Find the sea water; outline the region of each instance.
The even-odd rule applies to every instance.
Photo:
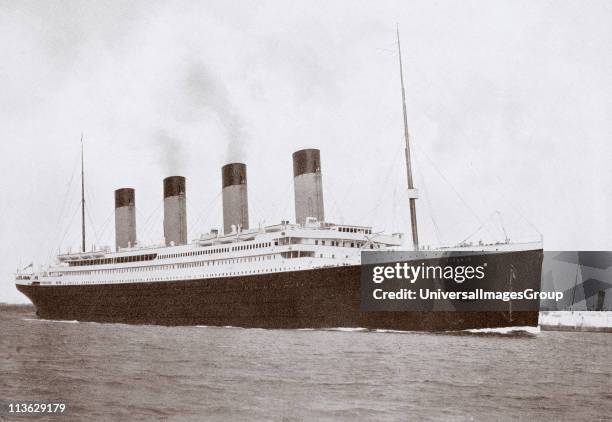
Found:
[[[606,333],[515,331],[500,330],[435,334],[429,333],[382,332],[359,329],[325,330],[275,330],[204,327],[168,327],[37,320],[32,308],[0,307],[0,401],[60,401],[67,404],[68,412],[63,415],[39,417],[34,420],[226,420],[230,421],[249,420],[403,420],[602,420],[612,416],[612,335]]]

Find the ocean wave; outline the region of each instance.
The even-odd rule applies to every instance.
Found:
[[[474,329],[463,330],[472,333],[482,333],[487,334],[485,333],[504,334],[510,334],[518,332],[523,332],[533,334],[540,334],[540,327],[524,326],[517,326],[513,327],[490,328]]]
[[[370,331],[369,329],[360,327],[336,327],[332,328],[326,328],[321,330],[327,331],[331,331],[350,332],[366,332]]]
[[[514,338],[512,337],[533,338],[540,334],[541,331],[539,327],[525,326],[517,326],[515,327],[483,328],[481,329],[470,329],[458,331],[445,331],[437,334],[456,336],[472,336],[493,337]]]
[[[69,323],[73,324],[78,323],[80,322],[76,320],[52,320],[46,319],[28,318],[24,318],[21,320],[28,321],[32,321],[50,323]]]

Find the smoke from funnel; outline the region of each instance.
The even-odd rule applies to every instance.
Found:
[[[214,113],[226,134],[227,140],[226,162],[245,161],[244,127],[240,115],[232,103],[228,92],[223,82],[202,63],[198,62],[192,64],[188,70],[185,82],[188,95],[195,107],[208,110]]]
[[[164,169],[166,174],[170,175],[179,173],[184,171],[184,157],[183,155],[180,141],[168,134],[166,130],[160,128],[155,135],[155,139],[161,150],[160,159],[160,164]]]

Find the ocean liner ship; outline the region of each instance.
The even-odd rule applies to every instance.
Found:
[[[538,310],[512,312],[510,301],[508,310],[479,312],[455,311],[362,311],[360,297],[361,260],[363,251],[395,251],[404,249],[404,260],[418,264],[429,260],[451,262],[457,259],[480,261],[486,256],[486,261],[506,275],[505,269],[512,268],[516,290],[530,288],[539,292],[542,258],[541,242],[517,244],[505,242],[490,245],[462,246],[440,250],[423,250],[419,248],[416,210],[417,193],[413,183],[400,49],[399,57],[405,134],[405,150],[413,251],[405,251],[401,234],[374,233],[371,227],[330,223],[325,220],[320,150],[304,149],[293,153],[293,166],[295,201],[295,222],[283,221],[278,224],[253,229],[249,228],[246,164],[230,163],[222,167],[223,232],[214,230],[190,242],[187,238],[186,207],[186,179],[180,176],[171,176],[163,180],[165,244],[146,246],[137,243],[135,191],[129,188],[115,190],[115,252],[109,249],[86,251],[83,202],[83,230],[81,252],[59,255],[55,264],[39,271],[21,271],[16,274],[16,287],[32,301],[40,318],[49,319],[138,324],[226,326],[270,328],[318,328],[357,327],[394,330],[448,330],[516,326],[537,326]],[[508,280],[500,275],[487,278],[499,290],[506,290]]]

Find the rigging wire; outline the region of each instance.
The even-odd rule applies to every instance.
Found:
[[[50,246],[60,244],[63,240],[61,226],[62,221],[67,217],[69,198],[72,191],[74,178],[78,167],[80,152],[75,158],[71,175],[69,181],[66,185],[66,190],[62,200],[62,204],[55,224],[56,230],[50,237],[47,237],[42,246],[41,255],[48,254],[47,262],[51,261],[53,257],[52,254],[54,249]],[[58,241],[61,237],[62,240]]]
[[[64,240],[67,234],[72,226],[72,223],[76,215],[80,208],[80,201],[77,201],[76,206],[64,232],[60,239],[59,243],[57,246],[58,255],[61,251],[61,247]],[[51,251],[49,258],[50,261],[52,258],[52,253]]]
[[[134,207],[135,209],[136,216],[137,222],[137,227],[139,227],[139,221],[142,225],[142,227],[140,229],[141,232],[144,233],[146,225],[145,221],[144,223],[145,217],[140,211],[138,207]]]
[[[108,227],[110,226],[109,223],[111,219],[115,212],[115,210],[112,210],[108,215],[102,224],[101,228],[100,229],[100,237],[102,240],[104,236]]]
[[[509,239],[507,232],[505,228],[504,223],[501,212],[498,210],[497,209],[496,213],[499,219],[504,238],[507,242]]]
[[[399,158],[402,154],[394,154],[390,167],[388,165],[387,171],[383,177],[383,184],[380,186],[390,186],[395,185],[389,182],[397,168]],[[390,192],[384,189],[380,189],[380,193],[378,198],[375,202],[375,206],[371,210],[366,213],[366,220],[375,221],[378,212],[383,202],[384,196]]]
[[[64,218],[64,212],[68,210],[66,210],[66,206],[69,197],[72,190],[72,186],[76,172],[79,162],[80,152],[75,159],[73,169],[69,181],[67,185],[67,189],[65,193],[63,198],[62,205],[56,224],[60,224],[62,219]]]
[[[198,227],[205,227],[206,222],[212,213],[208,212],[219,199],[223,191],[218,191],[211,201],[210,201],[203,207],[201,211],[196,214],[196,219],[193,224],[195,235],[194,237],[198,237],[198,232],[203,233],[202,229],[198,230]],[[187,203],[191,204],[188,198]],[[207,216],[202,220],[203,215]],[[199,225],[201,221],[201,226]]]
[[[287,182],[282,194],[281,193],[281,198],[280,203],[284,204],[280,210],[281,215],[282,215],[281,219],[285,218],[289,219],[290,210],[289,212],[290,205],[292,201],[290,199],[288,200],[289,196],[289,192],[290,192],[293,186],[294,181],[292,179]]]
[[[328,192],[327,196],[331,199],[331,202],[334,208],[336,213],[340,220],[340,224],[344,224],[345,220],[343,215],[337,202],[334,194],[333,193],[333,189],[328,189],[329,194]]]
[[[330,193],[327,195],[331,198],[332,204],[341,221],[342,224],[344,224],[344,217],[339,206],[339,202],[343,204],[347,203],[346,198],[350,196],[355,185],[355,181],[359,179],[359,178],[352,175],[345,174],[345,178],[344,179],[349,181],[349,183],[342,186],[342,189],[338,190],[334,188],[336,186],[330,178],[326,179],[325,184],[329,189],[325,190]],[[336,198],[333,192],[341,192],[340,198]],[[349,160],[353,162],[356,162],[356,160]]]
[[[265,219],[266,214],[260,214],[258,206],[255,206],[255,204],[259,205],[259,204],[256,199],[255,200],[253,196],[250,196],[248,202],[247,206],[249,209],[248,214],[249,212],[249,219],[253,219],[258,222],[257,223],[257,227],[259,227],[259,223],[266,220]]]
[[[514,211],[518,213],[521,218],[525,221],[537,232],[541,239],[543,238],[543,235],[539,230],[536,225],[532,223],[529,219],[527,219],[521,211],[521,207],[517,204],[519,203],[509,202],[509,205],[512,207]],[[495,174],[494,176],[496,181],[498,182],[499,186],[503,188],[503,186],[504,186],[500,178]]]
[[[293,184],[293,178],[287,182],[281,192],[280,198],[277,196],[276,200],[269,201],[269,206],[263,210],[267,210],[267,214],[263,215],[264,219],[262,221],[265,221],[265,217],[273,215],[274,211],[279,211],[280,213],[281,220],[290,220],[289,215],[288,217],[289,212],[288,208],[291,201],[287,200],[289,192]],[[283,204],[282,208],[278,209],[278,204]],[[258,221],[258,225],[261,221]],[[257,203],[260,204],[259,200]]]
[[[478,230],[484,227],[484,228],[494,239],[495,237],[490,231],[478,214],[471,208],[469,204],[457,190],[454,186],[436,165],[426,152],[415,143],[416,148],[426,157],[429,162],[439,175],[450,187],[455,194],[469,211],[471,212],[481,225],[481,226]]]
[[[506,192],[507,186],[499,177],[497,173],[492,173],[493,179],[497,184],[498,189],[493,189],[498,199],[500,199],[510,206],[515,213],[523,220],[539,235],[540,239],[544,237],[536,225],[525,216],[520,206],[516,201],[512,201],[513,196],[502,195],[501,192]],[[470,169],[477,178],[491,180],[491,174],[485,174],[483,171],[476,167],[470,161],[469,166]]]
[[[396,199],[397,193],[397,186],[394,186],[393,190],[392,199],[392,217],[391,226],[393,231],[395,231],[396,223],[396,207],[397,203]]]
[[[495,211],[490,214],[478,228],[468,236],[459,243],[461,244],[467,242],[470,238],[479,232],[488,222],[492,221],[493,216],[499,211]],[[492,235],[491,231],[488,233]]]
[[[429,211],[428,214],[431,220],[434,227],[434,233],[439,244],[442,245],[441,234],[439,227],[437,223],[433,206],[432,208],[431,200],[429,196],[429,192],[425,180],[426,179],[420,170],[420,162],[419,158],[420,154],[414,154],[416,164],[416,171],[420,179],[420,183],[423,187],[423,195]]]
[[[91,213],[88,208],[87,210],[86,208],[86,215],[94,234],[94,241],[95,239],[94,247],[97,243],[99,246],[99,239],[97,233],[92,217]]]
[[[144,223],[141,232],[144,236],[142,238],[150,240],[154,238],[150,235],[152,228],[150,225],[154,217],[159,214],[159,210],[163,205],[164,202],[162,198],[158,203],[154,210],[150,213],[148,217],[144,218]],[[140,212],[138,208],[136,208],[137,215],[141,217],[141,220],[144,215]]]
[[[409,202],[406,193],[406,186],[404,182],[405,179],[402,176],[402,182],[393,184],[393,188],[391,192],[391,223],[388,229],[393,232],[405,233],[408,234],[411,226],[411,220],[409,208],[405,205]],[[413,242],[409,235],[405,239],[411,243]]]
[[[140,235],[137,240],[140,239],[139,242],[146,241],[143,243],[153,243],[148,241],[151,239],[146,235],[147,232],[146,227],[146,223],[143,223],[141,228],[140,231]],[[143,222],[144,219],[145,221],[145,216],[141,213],[137,207],[135,207],[135,209],[137,221]],[[137,225],[138,227],[138,222]]]
[[[93,211],[94,207],[94,203],[92,194],[90,193],[92,190],[87,182],[85,184],[86,189],[85,190],[86,199],[89,206],[86,207],[86,215],[89,222],[94,235],[95,243],[99,245],[99,239],[95,224],[94,225],[95,217]]]

